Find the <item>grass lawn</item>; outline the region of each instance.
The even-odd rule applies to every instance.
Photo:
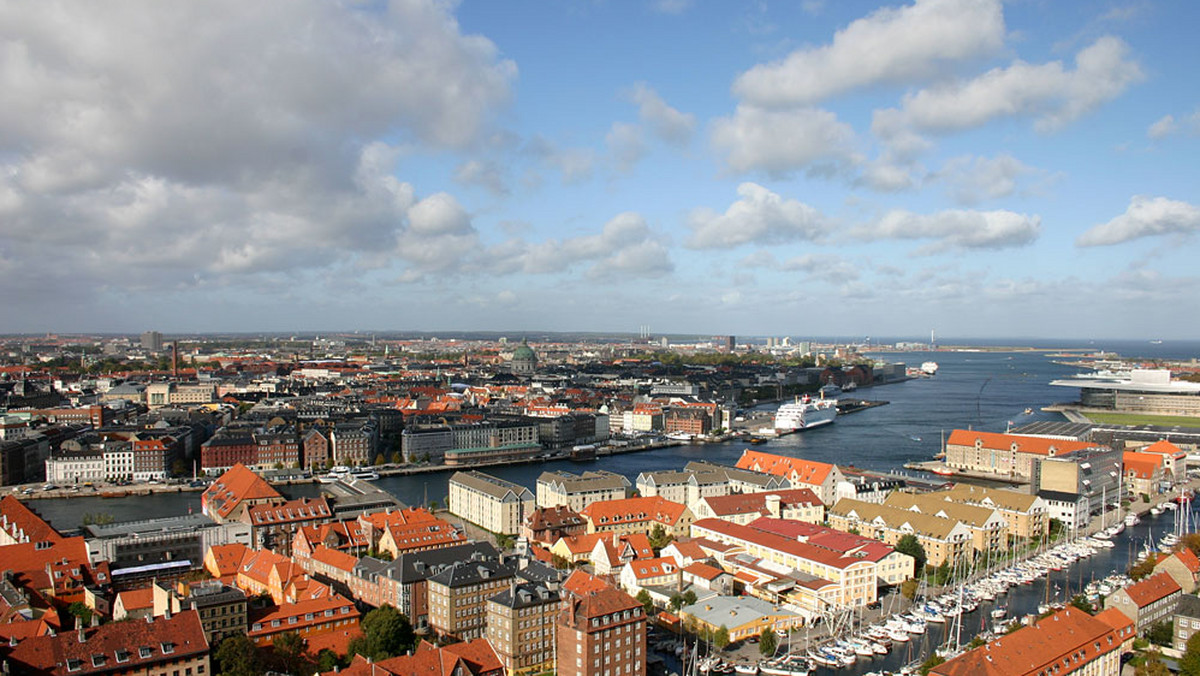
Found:
[[[1086,412],[1085,416],[1094,422],[1111,424],[1130,425],[1178,426],[1200,428],[1200,418],[1179,416],[1162,416],[1142,414],[1108,413],[1100,413]]]

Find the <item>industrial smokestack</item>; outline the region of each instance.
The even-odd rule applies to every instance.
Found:
[[[174,379],[178,380],[179,376],[178,363],[178,341],[176,340],[172,342],[172,371]]]

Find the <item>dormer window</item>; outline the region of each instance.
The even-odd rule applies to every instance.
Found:
[[[151,657],[152,653],[152,648],[144,646],[139,648],[139,657],[142,659],[147,659]]]
[[[68,672],[73,672],[78,671],[82,668],[83,664],[82,660],[73,658],[68,658],[66,663]]]
[[[130,658],[130,654],[128,650],[122,649],[118,649],[115,654],[116,661],[119,663],[123,663],[128,662]]]
[[[106,663],[106,659],[105,655],[101,654],[93,654],[91,657],[91,661],[94,667],[103,667]]]

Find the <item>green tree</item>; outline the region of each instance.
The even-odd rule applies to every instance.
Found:
[[[914,599],[919,588],[919,582],[915,578],[904,581],[901,585],[901,592],[904,597],[909,600],[913,600]]]
[[[1135,676],[1171,676],[1171,672],[1162,661],[1157,650],[1147,654],[1145,662],[1135,668]]]
[[[914,534],[905,534],[897,543],[894,550],[913,557],[915,563],[914,570],[919,571],[923,570],[926,564],[927,559],[925,550]]]
[[[187,464],[181,459],[177,459],[173,461],[171,468],[171,474],[176,477],[185,476],[187,473]]]
[[[359,654],[377,661],[402,654],[415,645],[416,639],[412,626],[408,618],[390,605],[385,605],[368,612],[361,621],[363,636],[353,639],[349,645],[348,655]]]
[[[1155,558],[1151,556],[1140,562],[1136,563],[1129,568],[1128,573],[1133,580],[1137,581],[1149,576],[1153,573],[1155,566]]]
[[[697,601],[697,596],[693,590],[690,589],[682,594],[683,604],[684,607],[694,605]]]
[[[277,635],[271,640],[275,655],[286,673],[297,673],[303,664],[306,645],[306,640],[295,631],[289,631]]]
[[[515,537],[507,534],[497,533],[495,537],[496,546],[502,551],[507,551],[512,549],[515,544]]]
[[[759,638],[759,653],[765,657],[769,658],[774,656],[778,648],[778,638],[774,630],[769,627],[765,627],[762,631]]]
[[[339,656],[332,649],[326,648],[322,648],[317,655],[317,664],[318,668],[321,673],[332,671],[342,666]]]
[[[918,672],[923,676],[927,676],[932,669],[946,662],[946,660],[935,652],[929,656],[921,666]]]
[[[684,600],[682,595],[678,593],[674,593],[669,599],[669,605],[670,609],[673,613],[677,613],[684,604]]]
[[[653,615],[654,607],[652,599],[647,590],[643,589],[636,595],[636,600],[641,603],[647,616],[649,617]]]
[[[648,538],[651,546],[656,552],[669,545],[674,538],[666,532],[662,525],[656,523],[651,530]]]
[[[76,627],[85,627],[90,624],[94,612],[82,602],[76,601],[67,606],[67,612],[76,618]]]
[[[1195,632],[1187,641],[1184,654],[1178,662],[1181,676],[1200,676],[1200,632]]]
[[[718,650],[722,650],[730,644],[730,637],[728,628],[724,625],[721,625],[715,633],[712,640],[714,645]]]
[[[1090,602],[1084,594],[1076,594],[1070,601],[1071,605],[1089,614],[1094,614],[1097,612],[1097,608]]]
[[[221,676],[257,676],[264,672],[257,649],[252,641],[247,635],[238,634],[223,639],[219,645],[214,656],[219,667]]]
[[[379,453],[375,458],[374,464],[378,466],[379,465],[384,465],[387,461],[383,453]]]
[[[403,460],[402,454],[398,451],[392,453],[391,458],[391,462],[394,464],[402,464]]]
[[[1183,535],[1180,540],[1180,546],[1188,548],[1195,554],[1200,555],[1200,533],[1188,533],[1190,534]]]
[[[1173,632],[1173,619],[1156,623],[1147,631],[1146,636],[1152,643],[1163,646],[1169,646],[1172,644]]]

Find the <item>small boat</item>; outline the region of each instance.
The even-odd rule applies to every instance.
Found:
[[[758,664],[738,664],[734,666],[734,672],[742,676],[757,676],[760,670]]]
[[[991,611],[991,617],[994,619],[1002,619],[1007,616],[1007,611],[1005,607],[997,607]]]
[[[368,471],[355,471],[350,474],[350,478],[361,481],[374,481],[380,478],[379,474],[373,471],[366,470]]]

